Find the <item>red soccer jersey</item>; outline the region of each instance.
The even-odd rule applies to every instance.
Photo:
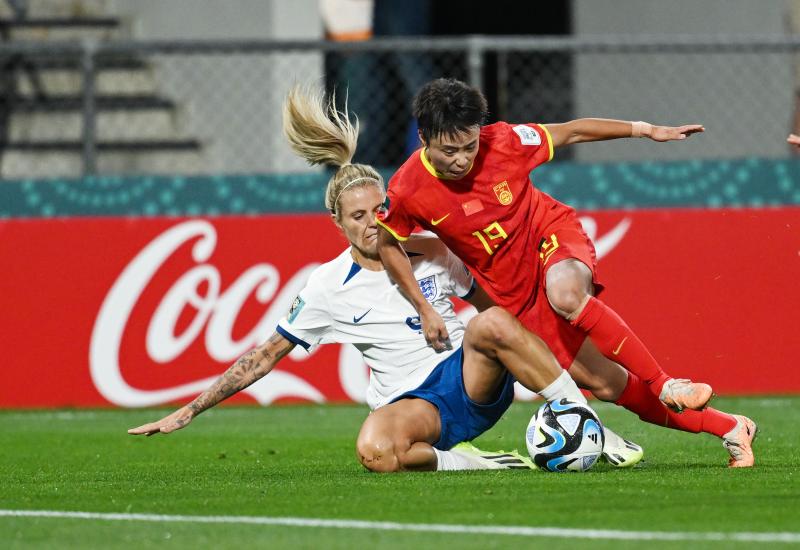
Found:
[[[468,174],[459,180],[441,179],[421,150],[413,154],[390,180],[388,194],[390,202],[388,211],[379,223],[400,240],[405,240],[417,226],[434,232],[470,269],[478,281],[497,303],[517,316],[531,309],[536,299],[542,261],[539,250],[547,251],[547,243],[541,229],[575,213],[572,209],[554,200],[531,185],[529,174],[536,167],[552,159],[553,153],[552,142],[546,127],[535,124],[512,125],[502,122],[481,127],[478,153]]]

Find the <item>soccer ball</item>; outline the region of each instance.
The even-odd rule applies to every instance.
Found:
[[[537,466],[543,470],[555,472],[572,471],[585,471],[591,468],[602,453],[605,437],[602,425],[596,414],[589,406],[564,399],[557,401],[546,403],[540,407],[530,420],[526,433],[526,442],[529,454]]]

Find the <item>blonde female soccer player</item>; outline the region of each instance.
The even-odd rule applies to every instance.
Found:
[[[297,344],[307,349],[325,343],[351,343],[359,349],[372,372],[366,398],[372,410],[362,426],[356,442],[357,457],[364,466],[373,471],[529,468],[531,461],[515,453],[487,453],[465,444],[493,426],[512,402],[514,380],[548,400],[565,398],[586,403],[570,375],[561,369],[542,340],[524,329],[511,314],[493,305],[462,264],[438,239],[423,236],[410,239],[405,250],[412,260],[412,270],[430,305],[441,315],[448,328],[452,350],[440,354],[427,345],[416,312],[389,277],[378,256],[376,216],[385,201],[384,181],[372,167],[350,163],[356,147],[358,129],[317,92],[292,90],[284,107],[284,131],[295,150],[312,164],[332,164],[339,167],[329,182],[325,201],[333,221],[351,245],[337,257],[316,269],[288,312],[265,343],[241,357],[211,387],[187,405],[160,420],[129,430],[132,435],[166,433],[185,427],[194,417],[268,374]],[[641,460],[642,449],[606,429],[606,454],[619,466],[631,465]],[[451,296],[463,297],[482,310],[465,329],[454,313]]]

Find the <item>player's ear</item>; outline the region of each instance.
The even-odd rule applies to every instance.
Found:
[[[332,221],[336,227],[342,231],[345,231],[337,218],[337,217],[335,213],[331,212],[330,216]]]
[[[428,147],[428,143],[427,143],[421,130],[418,129],[417,134],[418,132],[418,137],[421,143],[424,147]]]

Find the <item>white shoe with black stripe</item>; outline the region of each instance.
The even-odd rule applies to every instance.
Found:
[[[462,442],[452,448],[451,452],[461,455],[481,464],[484,469],[536,469],[536,467],[529,457],[522,455],[516,451],[498,451],[494,452],[484,451],[467,442]]]
[[[643,457],[643,451],[642,447],[632,442],[621,437],[608,428],[604,426],[605,438],[605,442],[602,453],[604,458],[612,465],[619,468],[625,468],[633,466],[641,461]]]

